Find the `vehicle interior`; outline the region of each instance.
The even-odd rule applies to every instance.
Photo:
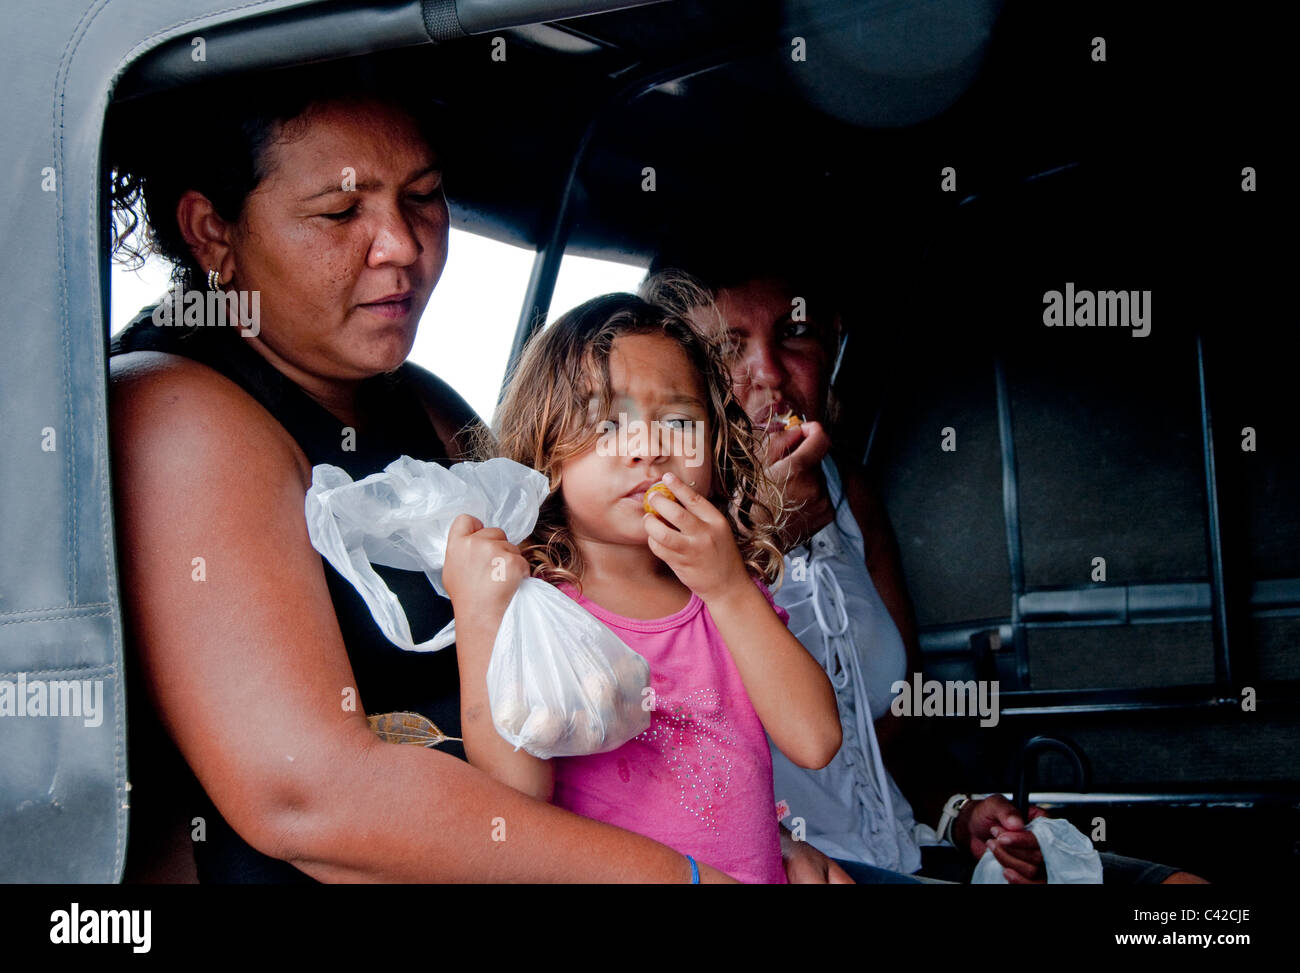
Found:
[[[1283,324],[1272,296],[1281,273],[1279,207],[1267,203],[1276,121],[1260,24],[1243,19],[1211,25],[1118,3],[1036,3],[1029,0],[681,0],[636,4],[409,0],[383,3],[332,2],[240,9],[207,23],[208,72],[263,70],[365,54],[399,59],[448,115],[448,194],[455,226],[536,251],[511,356],[545,318],[562,257],[571,254],[644,263],[685,227],[724,241],[728,214],[743,214],[745,231],[812,241],[843,281],[848,341],[836,384],[844,409],[836,447],[865,464],[888,509],[917,618],[926,676],[941,680],[998,679],[1002,717],[994,728],[952,716],[938,730],[972,791],[1027,795],[1071,820],[1103,850],[1177,865],[1220,884],[1300,878],[1300,516],[1300,447]],[[1044,293],[1071,287],[1151,292],[1151,329],[1044,327]],[[113,109],[137,109],[194,81],[189,34],[143,48],[112,90]],[[1261,191],[1243,191],[1246,167],[1257,173]]]

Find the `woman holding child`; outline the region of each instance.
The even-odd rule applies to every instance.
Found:
[[[597,337],[597,354],[555,354],[554,342],[529,351],[535,362],[570,368],[555,411],[531,428],[507,404],[506,446],[512,457],[549,472],[553,489],[538,535],[509,557],[517,578],[530,571],[564,588],[651,658],[656,690],[673,703],[634,750],[548,766],[505,748],[487,720],[482,675],[504,592],[478,583],[484,555],[499,554],[505,539],[464,517],[453,532],[447,575],[463,644],[433,654],[405,653],[385,641],[360,599],[309,544],[302,508],[314,464],[333,463],[359,479],[402,455],[448,463],[466,458],[478,420],[442,381],[406,362],[421,314],[445,264],[448,222],[440,159],[421,110],[383,93],[410,89],[402,79],[368,77],[329,67],[265,85],[255,79],[202,97],[207,150],[177,161],[157,154],[147,126],[116,119],[114,205],[131,227],[143,201],[154,248],[176,264],[183,291],[217,287],[259,294],[260,319],[255,329],[154,327],[148,310],[113,344],[111,368],[113,455],[124,599],[135,675],[163,730],[199,783],[206,837],[194,845],[201,879],[224,881],[672,881],[783,880],[764,727],[792,762],[820,767],[840,744],[831,685],[785,628],[766,591],[780,559],[758,510],[762,474],[713,349],[681,322],[629,297],[593,304],[548,330],[579,345]],[[618,457],[596,456],[599,417],[586,411],[588,399],[614,415],[620,407],[706,425],[711,463],[687,470],[668,450]],[[453,610],[418,573],[378,569],[404,605],[417,640],[441,628]],[[467,746],[391,746],[369,729],[366,714],[416,710]],[[636,815],[618,789],[675,760],[682,739],[696,751],[653,796],[683,813],[658,829]],[[132,750],[135,814],[163,796],[138,758],[147,742],[136,720]],[[646,486],[665,479],[675,498],[656,495],[644,513]],[[662,366],[671,342],[683,344],[671,375]],[[797,710],[798,719],[777,720],[777,704]]]

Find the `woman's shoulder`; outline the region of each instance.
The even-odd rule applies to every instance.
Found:
[[[192,464],[196,473],[216,460],[224,465],[232,454],[242,455],[251,475],[256,467],[291,468],[310,483],[310,464],[300,448],[276,418],[239,385],[208,366],[184,356],[158,351],[140,350],[113,356],[110,360],[110,412],[116,453],[141,461],[167,455]]]
[[[474,414],[472,409],[464,399],[444,380],[427,369],[408,359],[401,367],[402,373],[423,396],[431,397],[468,414]]]
[[[483,424],[476,412],[451,385],[423,367],[409,361],[402,365],[402,373],[433,424],[440,439],[451,446],[456,459],[470,458],[478,446]]]
[[[259,427],[268,421],[278,426],[273,417],[247,391],[211,367],[186,356],[156,350],[137,350],[110,357],[110,401],[112,409],[129,423],[146,419],[169,420],[158,423],[160,432],[175,427],[177,421],[214,415]],[[233,424],[222,421],[223,427]]]

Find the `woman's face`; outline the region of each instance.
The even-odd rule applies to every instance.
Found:
[[[727,329],[734,393],[758,429],[779,435],[785,427],[776,417],[792,410],[811,420],[822,421],[828,389],[833,322],[816,320],[808,304],[805,321],[793,320],[795,294],[782,281],[761,278],[718,291],[716,302]]]
[[[401,110],[378,102],[319,104],[285,125],[266,155],[267,176],[248,198],[230,237],[233,280],[225,286],[260,293],[260,335],[252,339],[287,366],[321,382],[354,381],[397,368],[410,352],[420,317],[445,265],[449,222],[439,159],[422,137],[414,121]]]
[[[606,434],[585,452],[565,462],[560,480],[568,524],[577,540],[643,546],[647,544],[643,504],[646,490],[670,471],[705,496],[712,495],[712,435],[705,383],[679,343],[664,335],[634,334],[615,338],[610,351],[609,374],[613,396]]]

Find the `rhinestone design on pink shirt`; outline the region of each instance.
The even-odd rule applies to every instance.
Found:
[[[732,762],[727,751],[736,745],[728,721],[722,712],[720,695],[716,689],[708,688],[693,692],[677,703],[658,695],[651,719],[651,726],[636,738],[659,751],[681,788],[679,805],[700,820],[710,830],[717,831],[716,809],[724,804],[731,780]]]

